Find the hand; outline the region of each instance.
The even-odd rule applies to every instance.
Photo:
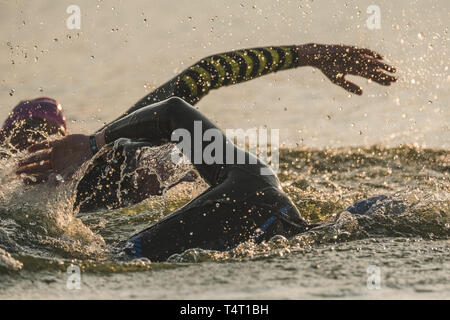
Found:
[[[27,149],[32,154],[25,159],[19,162],[19,167],[16,172],[18,174],[25,174],[31,177],[32,183],[40,183],[46,181],[60,174],[62,179],[70,178],[82,164],[93,156],[89,143],[89,136],[78,134],[65,136],[65,137],[59,140],[47,141],[33,145]]]
[[[320,69],[333,83],[342,87],[348,91],[360,95],[362,94],[362,88],[355,84],[345,79],[346,74],[360,76],[371,80],[382,85],[389,86],[398,79],[384,72],[385,71],[392,73],[396,72],[396,69],[380,61],[384,58],[378,53],[369,49],[354,47],[356,46],[334,45],[308,44],[299,48],[300,59],[306,59],[306,64]]]

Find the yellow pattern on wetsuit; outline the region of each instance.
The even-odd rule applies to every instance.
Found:
[[[197,84],[197,82],[193,80],[190,76],[186,75],[184,75],[182,79],[185,82],[189,89],[192,96],[195,97],[198,95]]]
[[[272,46],[268,47],[253,48],[231,51],[210,56],[203,59],[188,68],[174,78],[152,92],[135,104],[125,115],[149,104],[164,100],[172,96],[177,96],[192,104],[196,103],[207,94],[210,90],[233,84],[244,82],[266,74],[292,68],[299,66],[300,60],[297,50],[298,46]]]
[[[194,103],[198,101],[212,89],[218,88],[222,86],[243,82],[268,73],[295,67],[298,65],[298,57],[294,58],[294,54],[296,50],[296,46],[285,46],[275,47],[256,48],[240,50],[215,55],[208,57],[193,65],[183,72],[180,77],[184,84],[185,91],[181,92],[181,88],[174,94],[181,97],[190,103]]]
[[[289,47],[281,47],[285,54],[285,62],[281,69],[283,70],[285,69],[292,68],[293,60],[293,58],[291,50],[289,50]]]
[[[206,64],[211,66],[214,68],[218,75],[217,78],[217,82],[219,86],[221,86],[226,77],[226,73],[225,69],[218,58],[217,59],[217,55],[211,57],[209,57],[205,59],[204,60]]]
[[[245,74],[244,79],[246,80],[250,80],[251,78],[251,73],[253,69],[253,63],[252,59],[248,56],[247,51],[240,51],[236,53],[241,56],[244,60],[246,64]]]
[[[270,53],[272,57],[272,64],[270,68],[269,72],[273,72],[274,71],[278,68],[279,62],[280,57],[279,56],[278,52],[271,47],[266,49],[270,52]]]
[[[195,66],[190,67],[190,69],[197,72],[200,76],[199,82],[197,84],[201,86],[203,91],[208,89],[205,89],[211,85],[212,77],[210,73],[202,67],[198,65],[193,65]]]
[[[237,83],[237,78],[239,74],[240,69],[239,65],[237,61],[223,54],[219,55],[219,56],[223,58],[228,62],[231,67],[231,72],[232,70],[231,76],[230,74],[226,74],[230,77],[228,77],[231,81],[233,83]]]

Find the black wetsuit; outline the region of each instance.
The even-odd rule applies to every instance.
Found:
[[[274,72],[297,67],[304,64],[299,57],[297,46],[274,46],[239,50],[213,55],[205,58],[196,63],[142,99],[120,117],[120,119],[133,112],[154,103],[162,101],[174,96],[179,97],[193,106],[212,89],[216,89],[225,86],[239,83]],[[133,172],[137,165],[139,150],[147,144],[135,139],[127,140],[123,139],[116,142],[117,146],[115,154],[108,160],[103,157],[96,158],[95,163],[80,181],[77,190],[77,197],[75,205],[81,211],[91,211],[102,208],[114,208],[126,206],[144,200],[148,195],[140,194],[136,187],[131,175],[123,174],[125,168],[125,172]]]
[[[127,253],[135,257],[146,257],[154,261],[166,260],[170,256],[190,248],[199,248],[217,250],[227,250],[249,239],[258,242],[277,234],[288,236],[307,230],[308,225],[301,217],[295,206],[282,190],[279,182],[275,174],[261,175],[261,168],[269,169],[266,165],[252,155],[238,148],[221,133],[223,153],[214,163],[207,164],[202,160],[193,164],[201,176],[211,186],[205,192],[178,210],[131,238]],[[171,140],[172,133],[177,129],[184,129],[191,134],[191,149],[182,151],[193,156],[198,150],[195,146],[200,146],[202,152],[210,142],[201,140],[200,145],[194,133],[194,121],[201,121],[201,134],[210,129],[217,129],[215,125],[189,104],[176,96],[141,109],[107,126],[105,130],[106,143],[110,143],[122,138],[145,140],[148,145],[156,146]],[[242,156],[246,160],[242,163]]]

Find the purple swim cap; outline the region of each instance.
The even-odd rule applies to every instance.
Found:
[[[58,127],[66,129],[66,123],[65,118],[62,113],[62,108],[60,104],[58,104],[56,100],[46,97],[37,98],[37,99],[21,101],[13,110],[5,121],[2,127],[3,130],[6,130],[12,126],[15,122],[30,118],[40,118],[55,123]]]

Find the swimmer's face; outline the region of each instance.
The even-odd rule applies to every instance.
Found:
[[[4,136],[8,139],[10,144],[19,151],[22,151],[34,144],[42,141],[48,139],[49,136],[54,135],[63,136],[67,133],[65,129],[52,122],[45,119],[39,118],[30,118],[16,122],[11,128],[4,132]]]

